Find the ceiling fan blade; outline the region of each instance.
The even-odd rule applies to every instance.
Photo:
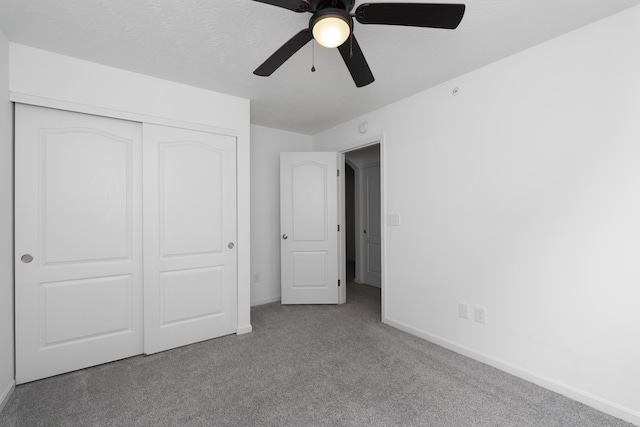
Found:
[[[305,12],[309,10],[309,4],[302,0],[253,0],[255,1],[271,5],[280,7],[291,10],[295,12]]]
[[[412,3],[363,3],[356,9],[355,16],[357,21],[363,24],[372,24],[395,25],[453,29],[457,27],[462,19],[465,11],[465,4]]]
[[[310,29],[304,29],[299,32],[276,51],[262,64],[254,71],[254,75],[265,76],[269,76],[300,49],[312,39],[312,35]]]
[[[362,87],[371,83],[375,80],[361,49],[353,33],[352,34],[349,39],[338,48],[347,67],[357,87]]]

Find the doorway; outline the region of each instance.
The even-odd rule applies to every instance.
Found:
[[[344,250],[346,278],[347,285],[364,285],[381,289],[382,283],[382,227],[381,202],[382,198],[381,181],[381,169],[380,142],[352,150],[344,153],[345,186],[344,195],[345,231],[345,246]]]
[[[280,182],[281,294],[282,304],[343,304],[347,302],[347,241],[349,236],[349,259],[354,267],[352,275],[355,284],[362,284],[376,291],[381,319],[385,322],[384,250],[385,230],[382,226],[384,206],[384,141],[382,135],[367,140],[345,146],[335,151],[315,152],[280,152]],[[350,206],[354,206],[350,221],[349,233],[346,232],[345,191],[345,168],[348,164],[353,171],[350,188]],[[291,292],[309,297],[288,299],[286,295]],[[337,169],[337,175],[331,172]],[[320,293],[328,298],[321,298]]]

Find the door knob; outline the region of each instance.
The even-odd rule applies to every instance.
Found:
[[[234,244],[233,242],[229,242],[228,244],[228,248],[231,249],[233,249],[235,245]]]
[[[364,233],[365,235],[367,232],[365,228]]]
[[[283,234],[282,237],[282,238],[286,240],[288,237],[288,235],[287,234]]]
[[[33,261],[33,257],[29,254],[26,254],[21,257],[21,261],[24,263],[29,263]]]

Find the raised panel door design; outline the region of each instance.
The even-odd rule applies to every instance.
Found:
[[[367,216],[366,225],[369,231],[369,236],[373,238],[381,238],[381,213],[380,209],[381,203],[380,172],[379,166],[364,169],[365,183],[366,187],[367,207],[366,214]]]
[[[292,252],[292,269],[293,281],[292,286],[295,288],[306,288],[327,289],[327,280],[328,254],[325,250],[320,252]]]
[[[369,243],[367,247],[367,269],[368,273],[372,274],[381,275],[381,245],[377,244]],[[374,280],[374,285],[378,282]]]
[[[209,317],[224,314],[223,302],[224,298],[224,267],[217,267],[201,268],[161,273],[161,327],[181,322],[197,321]]]
[[[310,162],[304,162],[291,167],[292,178],[291,197],[292,206],[291,213],[293,222],[292,231],[292,237],[294,241],[317,241],[322,242],[327,240],[327,218],[328,212],[327,207],[328,199],[327,178],[327,169],[326,165]]]
[[[223,206],[220,202],[223,198],[224,172],[223,163],[224,153],[214,147],[194,141],[179,141],[177,142],[164,142],[159,145],[160,213],[161,252],[163,257],[181,255],[213,253],[220,253],[223,249],[222,234]]]
[[[138,354],[142,351],[141,142],[141,124],[95,116],[16,104],[16,261],[16,382],[21,383]],[[31,262],[21,261],[26,253],[33,258]]]
[[[144,245],[145,249],[144,310],[144,351],[148,354],[237,332],[237,279],[236,228],[236,137],[156,125],[144,124]]]
[[[338,304],[337,199],[337,154],[332,152],[318,153],[281,153],[280,191],[281,199],[281,300],[283,304]]]
[[[130,275],[75,280],[40,284],[39,301],[39,308],[40,329],[42,333],[41,350],[54,345],[71,344],[85,340],[100,338],[110,334],[129,333],[132,329],[133,308],[131,304],[132,300],[132,284]],[[86,319],[93,319],[89,323]]]
[[[43,232],[40,236],[40,260],[46,264],[125,259],[130,258],[131,244],[131,191],[132,169],[131,158],[132,140],[93,129],[71,128],[39,129],[39,162],[40,176],[39,181],[40,228]]]

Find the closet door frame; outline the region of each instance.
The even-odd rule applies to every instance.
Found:
[[[154,124],[182,128],[233,137],[238,141],[239,133],[244,140],[248,140],[248,132],[228,128],[224,128],[147,115],[92,106],[16,93],[10,93],[10,100],[17,104],[21,104],[72,112],[100,116],[107,118],[124,120],[141,124]],[[240,334],[248,333],[252,331],[249,314],[249,299],[248,284],[241,289],[240,279],[249,276],[249,268],[250,264],[248,238],[248,215],[241,215],[236,211],[237,248],[236,281],[236,302],[237,308],[236,312],[235,333]],[[247,158],[248,148],[241,150],[236,142],[236,171],[241,172],[239,164],[241,155]],[[245,187],[243,183],[237,182],[235,190],[239,204],[242,203],[239,193],[239,186]],[[247,162],[242,169],[249,167]],[[248,199],[247,194],[243,198]],[[18,252],[15,257],[19,257]]]

